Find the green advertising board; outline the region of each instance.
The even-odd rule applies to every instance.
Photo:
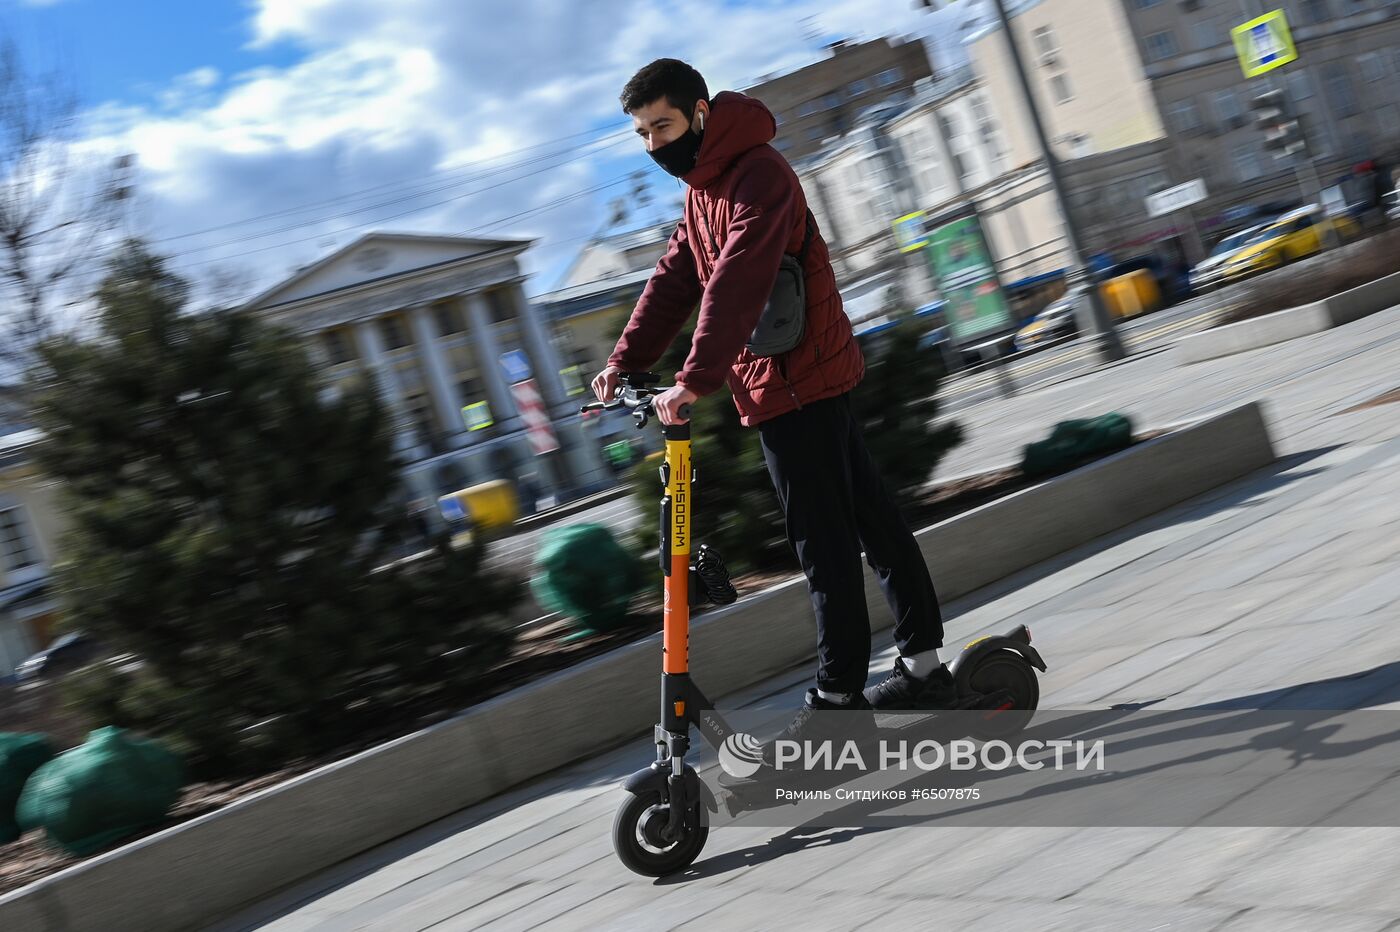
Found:
[[[1010,328],[1013,324],[1012,315],[1001,288],[997,272],[976,214],[963,214],[934,219],[929,222],[927,252],[934,276],[945,302],[945,317],[950,334],[956,342],[965,343]]]

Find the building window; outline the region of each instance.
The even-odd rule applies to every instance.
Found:
[[[808,128],[806,132],[807,140],[810,142],[818,142],[822,137],[822,128],[814,126]]]
[[[883,88],[893,86],[899,83],[901,76],[899,68],[892,68],[882,72],[877,76],[876,81],[879,86]]]
[[[1193,98],[1188,98],[1174,103],[1169,107],[1168,114],[1169,122],[1173,130],[1180,132],[1188,132],[1199,128],[1201,124],[1200,116]]]
[[[1216,114],[1220,121],[1227,126],[1240,124],[1243,118],[1243,112],[1238,98],[1233,90],[1222,90],[1215,95],[1215,104]]]
[[[1144,40],[1147,60],[1153,62],[1164,60],[1177,54],[1178,47],[1174,34],[1170,31],[1163,31],[1147,35]]]
[[[1329,102],[1335,112],[1344,116],[1353,115],[1356,111],[1356,100],[1345,65],[1338,62],[1331,62],[1324,66],[1323,73],[1324,84]]]
[[[1309,98],[1314,94],[1306,71],[1297,71],[1288,75],[1288,89],[1290,98],[1295,102]]]
[[[462,315],[459,308],[453,303],[435,304],[434,311],[439,335],[443,337],[463,332],[464,326]]]
[[[1037,54],[1041,56],[1053,55],[1059,51],[1058,43],[1050,24],[1035,29],[1033,35],[1034,46]]]
[[[1326,22],[1331,16],[1328,0],[1302,0],[1303,16],[1305,22],[1315,24]]]
[[[1362,76],[1366,81],[1371,82],[1379,80],[1385,76],[1386,71],[1384,63],[1377,53],[1366,53],[1358,57],[1358,63]]]
[[[974,94],[969,97],[974,117],[979,124],[987,124],[991,122],[990,113],[983,98],[979,95]]]
[[[1139,9],[1148,9],[1154,7],[1163,1],[1161,0],[1135,0],[1136,7]]]
[[[504,288],[498,288],[487,291],[485,295],[491,321],[496,324],[504,323],[513,320],[515,316],[513,306],[508,290]]]
[[[952,152],[952,158],[960,179],[966,181],[970,176],[972,172],[971,168],[964,158],[962,153],[956,152]]]
[[[355,359],[355,354],[343,330],[336,329],[323,332],[321,339],[323,348],[330,365],[339,365]]]
[[[1063,104],[1073,99],[1073,92],[1066,73],[1051,74],[1049,81],[1052,94],[1057,103]]]
[[[0,510],[0,557],[7,572],[12,573],[39,565],[39,553],[28,532],[27,522],[20,507],[11,507]]]
[[[797,111],[799,118],[810,116],[816,113],[820,108],[819,103],[815,100],[808,100],[800,104]]]
[[[868,92],[870,87],[867,81],[863,79],[857,79],[849,84],[847,89],[850,96],[855,97],[862,95]]]
[[[1193,24],[1192,29],[1193,41],[1196,49],[1202,50],[1214,47],[1217,43],[1220,32],[1216,24],[1211,21],[1204,21]]]
[[[1259,170],[1257,155],[1252,145],[1236,146],[1232,151],[1232,158],[1236,179],[1240,182],[1247,182],[1256,178],[1262,174]]]
[[[839,108],[842,102],[841,96],[837,93],[827,94],[824,100],[825,109],[835,109]]]
[[[1094,154],[1094,149],[1091,136],[1087,134],[1075,133],[1069,139],[1071,156],[1074,158],[1083,158]]]
[[[377,322],[385,350],[395,350],[407,346],[409,342],[399,314],[392,314],[379,318]]]
[[[1381,118],[1377,125],[1388,127],[1394,127],[1400,124],[1400,105],[1391,104],[1384,107],[1381,111]]]
[[[432,448],[436,448],[436,429],[429,399],[425,394],[414,394],[403,400],[407,416],[419,442]]]
[[[459,378],[457,386],[461,404],[468,404],[484,399],[484,392],[476,378],[464,376]]]
[[[941,189],[942,185],[939,176],[939,168],[938,163],[934,158],[927,157],[922,161],[919,173],[920,182],[924,195],[933,196]]]

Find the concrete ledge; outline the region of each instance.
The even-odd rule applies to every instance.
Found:
[[[1268,465],[1276,459],[1259,404],[1252,403],[1146,442],[1045,483],[1000,499],[921,532],[919,539],[942,600],[948,601],[1053,557]]]
[[[1183,363],[1197,362],[1276,344],[1345,324],[1400,304],[1400,273],[1395,273],[1314,303],[1211,329],[1182,338],[1176,344],[1177,359]]]
[[[659,633],[483,703],[446,722],[356,755],[46,878],[0,899],[0,928],[53,932],[107,931],[136,921],[147,932],[204,926],[316,872],[547,772],[647,734],[658,713]],[[955,598],[1268,465],[1275,457],[1260,408],[1254,403],[1186,427],[923,530],[917,534],[943,599]],[[799,577],[697,619],[691,630],[692,664],[704,689],[714,699],[806,662],[816,654],[807,586]],[[880,601],[873,575],[867,572],[867,589],[876,618]]]

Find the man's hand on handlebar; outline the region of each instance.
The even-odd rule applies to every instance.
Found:
[[[580,413],[618,408],[625,408],[631,411],[639,427],[645,426],[649,418],[655,417],[664,425],[686,424],[690,418],[690,404],[698,398],[694,393],[680,385],[662,391],[656,386],[661,377],[654,373],[623,373],[614,366],[605,368],[591,383],[598,400],[582,405]]]
[[[608,366],[595,377],[591,384],[592,390],[599,401],[605,402],[612,401],[617,392],[618,378],[621,370],[616,367]]]
[[[681,385],[676,385],[662,392],[653,399],[653,408],[660,422],[664,425],[684,424],[689,420],[690,412],[689,406],[698,400],[698,395]],[[684,413],[681,406],[685,406]]]

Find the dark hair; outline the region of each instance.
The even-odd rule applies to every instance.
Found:
[[[708,88],[701,74],[689,65],[676,59],[662,58],[654,61],[642,68],[628,81],[619,98],[624,112],[629,114],[664,97],[670,105],[681,111],[688,119],[693,117],[696,103],[702,100],[709,102]]]

